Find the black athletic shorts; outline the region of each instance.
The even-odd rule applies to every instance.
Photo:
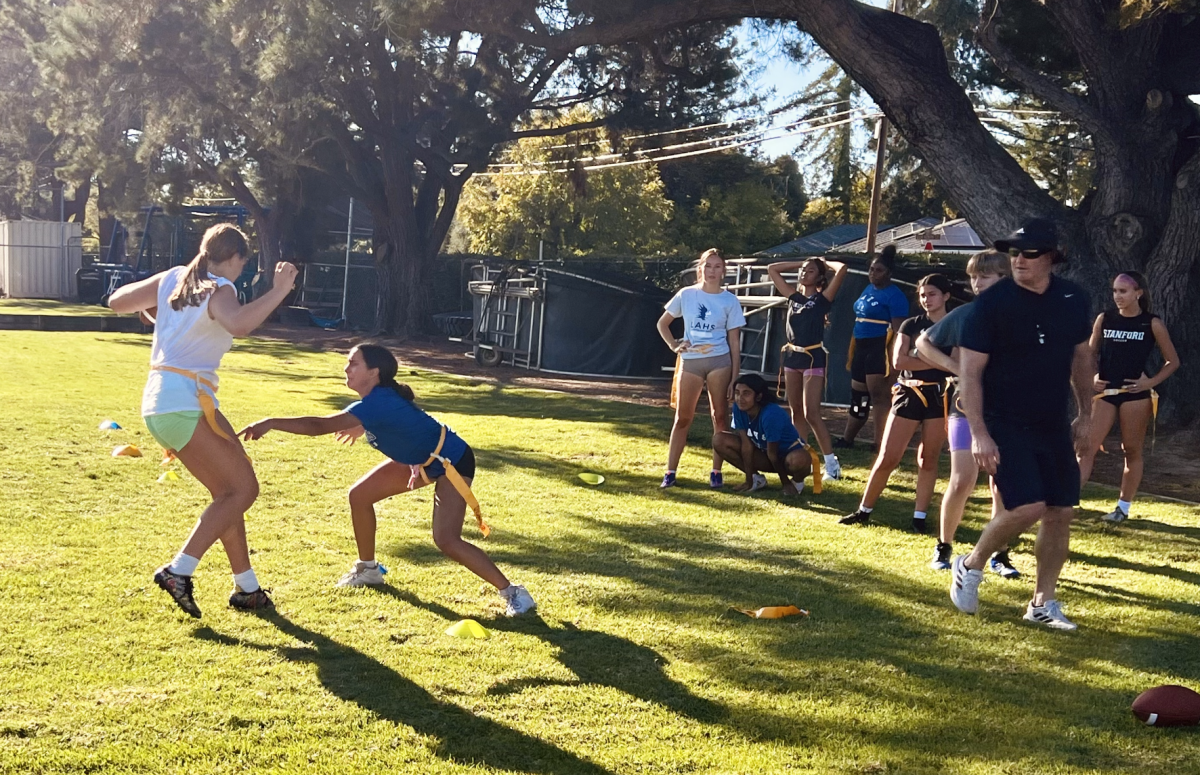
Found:
[[[853,381],[865,382],[868,375],[883,375],[888,372],[887,363],[887,336],[864,339],[856,339],[854,343],[855,349],[851,363],[851,377]]]
[[[900,418],[917,421],[942,419],[945,415],[944,409],[942,384],[925,385],[918,388],[908,387],[898,383],[893,386],[893,396],[891,413]],[[920,399],[923,395],[925,402]]]
[[[1000,461],[994,480],[1003,500],[1004,506],[1007,510],[1042,501],[1049,507],[1072,507],[1078,505],[1080,494],[1080,475],[1069,425],[1055,425],[1047,428],[1018,427],[1000,420],[986,419],[986,426],[998,448]]]
[[[783,356],[783,364],[784,368],[796,371],[802,371],[812,369],[825,369],[827,365],[827,353],[823,348],[819,347],[813,350],[801,351],[785,350]]]
[[[944,403],[948,406],[949,410],[948,417],[956,417],[965,418],[961,403],[958,383],[952,381],[948,383],[946,390],[947,396]]]
[[[467,444],[465,450],[458,461],[454,462],[454,466],[461,476],[468,479],[475,477],[476,467],[476,462],[473,449]],[[431,481],[445,474],[445,469],[441,461],[436,460],[426,468],[426,473]]]
[[[1122,393],[1114,395],[1104,396],[1100,396],[1102,400],[1116,407],[1120,407],[1123,404],[1128,402],[1151,399],[1151,395],[1150,391],[1142,391],[1134,393]]]

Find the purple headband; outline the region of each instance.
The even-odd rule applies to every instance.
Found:
[[[1134,285],[1136,289],[1140,289],[1141,287],[1137,280],[1128,274],[1125,273],[1121,273],[1116,276],[1115,280],[1119,280],[1123,279],[1126,281]]]

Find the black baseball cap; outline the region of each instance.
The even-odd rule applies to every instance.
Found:
[[[1034,218],[1023,223],[1021,227],[1004,239],[994,241],[994,247],[998,251],[1007,253],[1010,249],[1025,250],[1037,250],[1041,252],[1058,251],[1059,245],[1057,229],[1053,221],[1043,218]]]

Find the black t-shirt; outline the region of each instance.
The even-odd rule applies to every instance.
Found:
[[[922,314],[906,319],[899,328],[899,334],[908,336],[910,340],[910,346],[914,346],[919,335],[936,324],[923,312]],[[941,382],[948,376],[948,372],[937,368],[930,368],[911,371],[907,370],[901,371],[900,378],[906,380],[918,380],[928,382]],[[944,354],[948,355],[952,354],[953,347],[938,347]]]
[[[788,297],[789,301],[787,324],[787,335],[789,343],[802,347],[806,347],[821,343],[823,339],[826,317],[833,304],[819,291],[812,296],[807,297],[798,291]]]
[[[1075,347],[1091,337],[1090,300],[1082,287],[1064,278],[1052,276],[1047,290],[1041,295],[1023,288],[1010,278],[1005,278],[984,292],[970,305],[961,340],[961,347],[990,355],[983,376],[983,407],[985,418],[999,420],[1026,427],[1067,424],[1071,370]]]
[[[1157,344],[1152,329],[1152,321],[1157,317],[1151,313],[1142,313],[1133,317],[1125,317],[1116,309],[1104,313],[1102,325],[1102,337],[1099,356],[1099,377],[1108,383],[1109,388],[1120,388],[1125,386],[1125,380],[1135,380],[1144,372],[1147,360]]]

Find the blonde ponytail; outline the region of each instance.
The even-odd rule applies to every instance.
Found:
[[[248,258],[249,252],[246,236],[235,226],[226,222],[210,227],[203,236],[198,253],[187,266],[187,271],[180,280],[169,299],[170,306],[174,311],[179,311],[188,306],[199,306],[211,291],[216,289],[216,283],[208,277],[210,265],[223,263],[238,255]]]

